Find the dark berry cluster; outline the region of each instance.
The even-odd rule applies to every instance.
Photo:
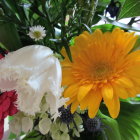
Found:
[[[106,9],[106,14],[108,12],[112,18],[113,18],[117,16],[119,11],[121,7],[121,3],[118,1],[111,0],[111,1],[107,8]]]
[[[90,119],[90,118],[86,120],[85,126],[89,132],[95,132],[99,130],[101,126],[101,122],[100,118],[96,117],[94,119]]]
[[[64,108],[65,107],[61,107],[60,109],[59,107],[60,117],[61,121],[67,124],[68,124],[73,121],[73,117],[74,117],[70,110],[70,107]]]

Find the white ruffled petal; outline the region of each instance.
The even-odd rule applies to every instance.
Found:
[[[51,94],[54,96],[60,97],[61,95],[61,67],[59,62],[58,59],[53,56],[53,54],[52,50],[44,46],[36,45],[31,45],[33,46],[28,46],[20,49],[14,52],[10,53],[1,61],[0,62],[0,89],[3,91],[16,90],[18,95],[17,107],[22,111],[30,115],[34,115],[35,113],[40,111],[40,105],[42,98],[45,94],[46,93]]]

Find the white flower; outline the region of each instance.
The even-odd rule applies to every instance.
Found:
[[[4,59],[0,61],[0,88],[3,92],[4,91],[16,90],[18,95],[17,104],[18,109],[30,115],[36,115],[34,114],[40,111],[40,107],[41,101],[43,97],[46,93],[51,96],[55,97],[51,100],[50,107],[55,105],[55,107],[58,111],[59,104],[59,100],[61,96],[62,89],[61,88],[61,80],[62,76],[60,63],[58,59],[53,56],[53,51],[47,47],[38,45],[31,45],[33,46],[28,46],[20,49],[14,52],[8,54]],[[50,113],[53,114],[56,113],[50,109]]]
[[[18,136],[18,134],[19,136],[22,130],[22,126],[20,118],[16,117],[14,119],[9,122],[9,127],[10,131]]]
[[[44,135],[46,135],[49,131],[51,127],[52,122],[51,121],[49,118],[43,118],[39,123],[39,131]]]
[[[31,117],[27,116],[26,116],[21,112],[17,112],[19,113],[15,114],[13,120],[12,119],[9,123],[10,131],[15,134],[18,135],[20,135],[21,132],[25,132],[26,133],[32,130],[33,126],[33,119]]]
[[[46,32],[44,27],[39,25],[37,26],[30,27],[30,30],[28,34],[30,37],[36,41],[43,39],[46,35]]]
[[[29,117],[23,117],[22,120],[22,131],[26,133],[32,130],[33,126],[33,119],[32,119]]]
[[[65,133],[63,133],[60,138],[60,140],[70,140],[70,138],[69,134]]]
[[[64,98],[58,95],[56,96],[50,93],[46,95],[46,102],[49,104],[50,108],[50,112],[52,116],[52,117],[54,120],[54,122],[59,115],[60,117],[60,114],[58,110],[58,109],[64,105],[67,100],[68,102],[68,99],[66,98]]]

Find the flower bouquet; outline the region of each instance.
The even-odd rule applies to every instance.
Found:
[[[16,139],[29,140],[117,140],[140,140],[140,135],[140,53],[139,49],[140,45],[140,39],[139,35],[140,29],[136,25],[138,26],[140,13],[139,6],[140,0],[77,0],[1,0],[0,3],[0,140],[3,140],[5,121],[8,116],[10,135],[4,140],[12,140]],[[125,23],[121,23],[120,19],[125,19]]]

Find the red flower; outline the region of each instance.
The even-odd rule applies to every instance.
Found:
[[[0,95],[0,139],[2,139],[4,127],[4,120],[8,115],[11,116],[17,113],[18,111],[16,105],[15,107],[15,102],[17,99],[17,95],[15,91],[11,91],[9,92],[5,92]]]
[[[2,139],[4,131],[4,120],[8,115],[11,116],[17,113],[18,111],[16,105],[15,107],[15,102],[17,99],[17,95],[15,91],[8,91],[10,92],[5,92],[1,94],[0,95],[0,140]],[[1,48],[0,49],[0,59],[4,58],[4,57],[8,52],[5,50]]]
[[[4,131],[4,119],[0,120],[0,140],[2,139]]]

